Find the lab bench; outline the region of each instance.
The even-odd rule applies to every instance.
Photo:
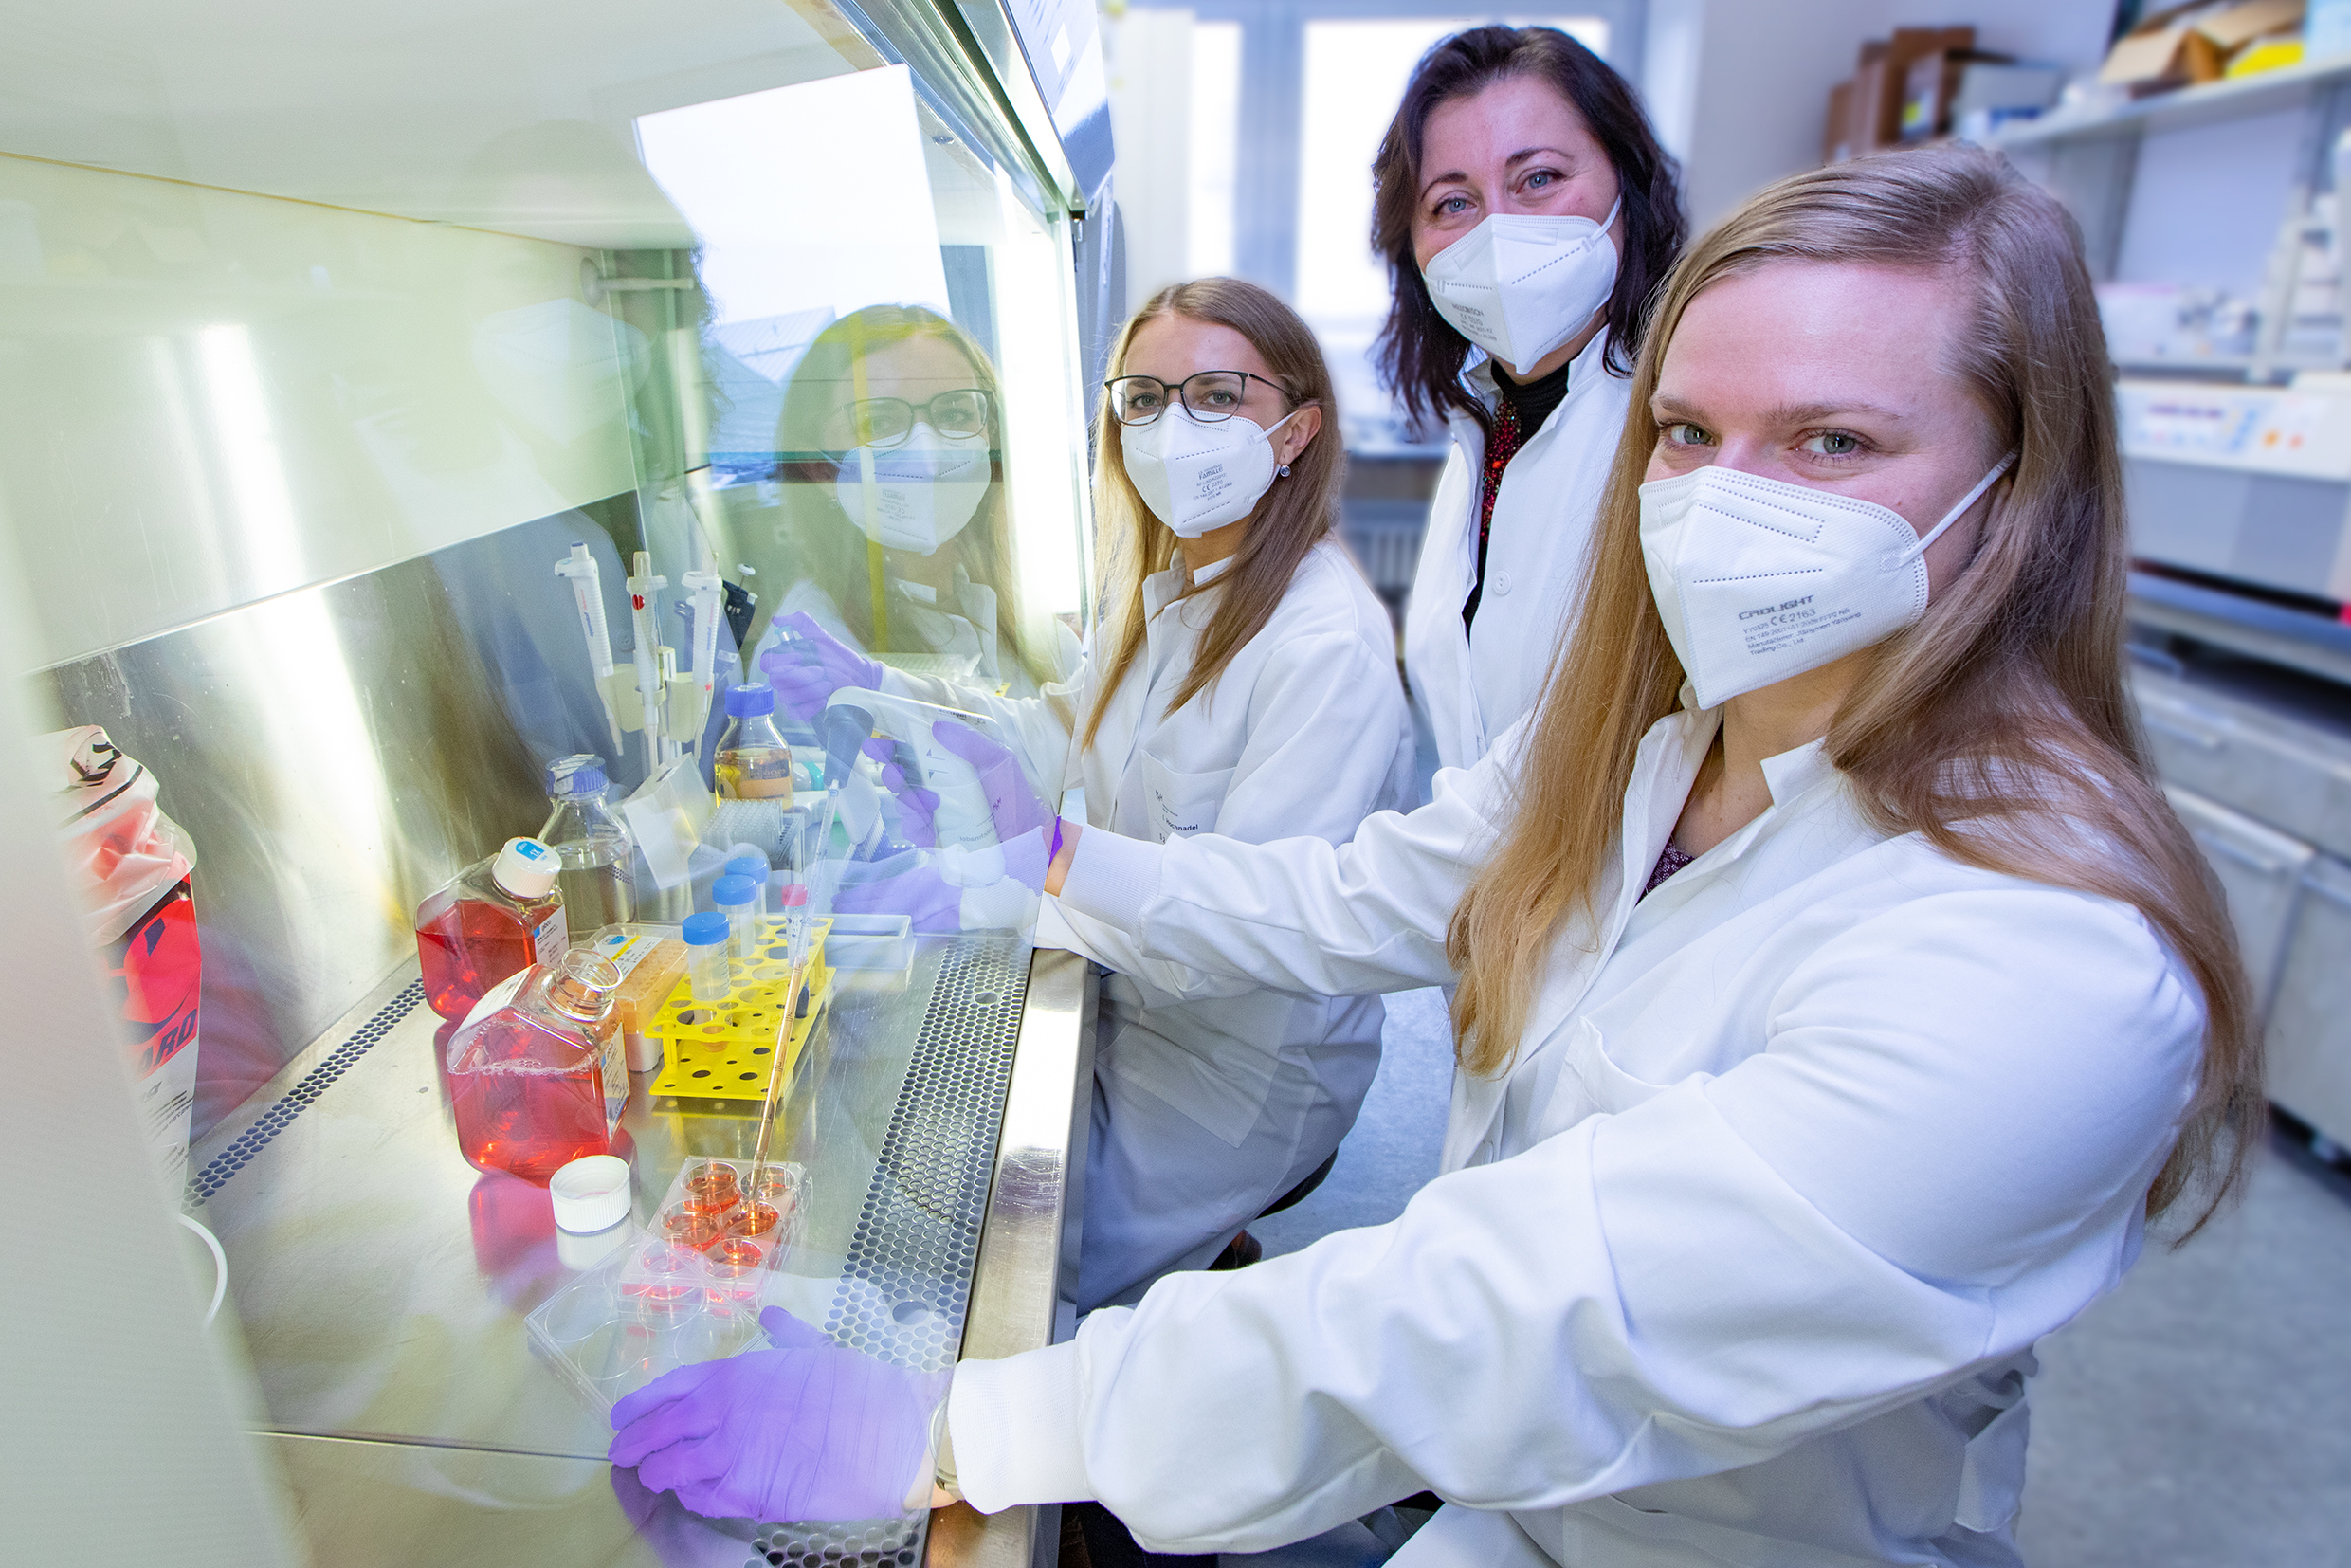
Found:
[[[191,1161],[191,1211],[219,1236],[254,1394],[247,1421],[281,1471],[315,1561],[345,1568],[431,1562],[442,1568],[740,1567],[795,1562],[1024,1564],[1055,1560],[1058,1510],[1018,1507],[986,1519],[967,1509],[861,1529],[701,1519],[605,1464],[607,1415],[532,1350],[524,1319],[550,1295],[622,1244],[613,1232],[584,1238],[556,1231],[545,1190],[464,1160],[450,1121],[444,1057],[451,1026],[427,1009],[411,962],[395,971],[204,1140]],[[1091,989],[1084,960],[1001,934],[923,938],[902,988],[837,991],[784,1096],[773,1153],[806,1168],[801,1237],[771,1292],[808,1322],[882,1341],[883,1353],[914,1367],[1040,1347],[1069,1331],[1063,1263],[1072,1259],[1091,1067]],[[757,1133],[756,1106],[656,1097],[650,1072],[634,1074],[616,1145],[633,1165],[633,1225],[647,1222],[686,1157],[748,1158]]]

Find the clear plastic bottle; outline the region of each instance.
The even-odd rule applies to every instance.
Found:
[[[462,1153],[477,1169],[504,1171],[542,1186],[572,1159],[608,1153],[629,1085],[613,994],[622,978],[612,963],[585,948],[564,954],[556,964],[539,964],[514,982],[511,996],[462,1026],[450,1039],[447,1061],[454,1116]]]
[[[730,687],[725,700],[730,721],[713,755],[713,782],[718,799],[772,801],[787,809],[793,802],[792,750],[774,719],[775,701],[773,689],[765,684],[752,683]]]
[[[712,911],[690,915],[682,927],[682,937],[687,948],[689,998],[697,1005],[708,1005],[722,1001],[733,992],[732,970],[729,955],[730,923],[725,916]]]
[[[759,885],[747,876],[730,874],[719,878],[713,886],[713,898],[717,912],[726,917],[729,924],[728,952],[732,961],[739,965],[748,965],[753,961],[758,943],[761,922],[759,913]]]
[[[608,782],[601,757],[580,753],[547,764],[546,778],[551,813],[538,836],[560,855],[562,866],[558,881],[569,921],[584,933],[633,921],[637,916],[633,878],[634,842],[629,829],[608,800]]]
[[[745,850],[731,856],[724,864],[721,876],[744,876],[754,881],[757,895],[756,910],[763,919],[768,912],[768,890],[772,867],[766,857],[756,851]]]
[[[464,1020],[483,995],[500,982],[534,964],[554,962],[568,947],[568,923],[557,881],[561,859],[546,845],[531,838],[511,839],[498,854],[467,867],[420,903],[415,920],[423,988],[428,1005],[444,1019]]]

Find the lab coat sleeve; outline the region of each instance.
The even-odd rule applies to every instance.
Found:
[[[1494,842],[1515,749],[1499,745],[1476,769],[1438,773],[1431,803],[1407,815],[1386,811],[1366,817],[1344,846],[1314,838],[1285,838],[1256,846],[1208,833],[1156,846],[1088,828],[1080,842],[1060,896],[1066,908],[1131,933],[1144,954],[1197,969],[1248,978],[1261,987],[1317,995],[1362,995],[1451,982],[1444,937],[1455,906]]]
[[[1333,1234],[1306,1250],[1229,1274],[1171,1274],[1132,1309],[1098,1310],[1066,1347],[959,1369],[949,1407],[960,1478],[975,1506],[1095,1497],[1156,1551],[1255,1550],[1307,1536],[1425,1486],[1469,1507],[1538,1510],[1741,1467],[1929,1394],[2032,1343],[2113,1285],[2135,1254],[2145,1187],[2165,1158],[2197,1074],[2201,1005],[2138,915],[2099,900],[2014,885],[1919,899],[1848,930],[1804,960],[1774,998],[1763,1049],[1722,1075],[1646,1085],[1613,1067],[1600,1048],[1574,1061],[1593,1113],[1516,1157],[1440,1176],[1389,1226]]]
[[[1334,845],[1347,841],[1394,793],[1398,752],[1410,745],[1404,698],[1393,663],[1358,633],[1351,629],[1288,639],[1245,692],[1216,688],[1196,700],[1229,708],[1247,702],[1246,741],[1224,792],[1212,830],[1216,836],[1249,844],[1308,835]],[[1130,933],[1100,919],[1066,906],[1060,913],[1089,957],[1140,983],[1154,1004],[1238,995],[1268,987],[1255,979],[1152,956]]]

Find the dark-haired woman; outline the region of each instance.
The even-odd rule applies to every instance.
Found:
[[[1084,785],[1088,823],[1156,843],[1206,831],[1251,842],[1306,836],[1342,845],[1374,811],[1410,807],[1412,738],[1386,614],[1332,534],[1342,460],[1322,428],[1334,404],[1329,372],[1312,333],[1290,308],[1258,286],[1219,277],[1170,287],[1145,303],[1115,343],[1096,436],[1096,503],[1105,568],[1104,622],[1092,633],[1067,782]],[[1274,991],[1148,959],[1121,931],[1047,903],[1036,940],[1078,950],[1104,966],[1078,1295],[1079,1309],[1133,1302],[1164,1272],[1210,1265],[1267,1206],[1318,1170],[1351,1126],[1377,1066],[1383,1010],[1377,997],[1334,998]],[[809,659],[771,666],[786,705],[812,711],[839,685],[875,684],[877,673],[805,617],[796,628]],[[1046,704],[965,692],[1011,733],[1022,733]]]
[[[1389,262],[1394,303],[1380,342],[1384,374],[1408,411],[1448,422],[1451,447],[1432,504],[1405,628],[1405,663],[1412,696],[1445,767],[1470,767],[1533,706],[1576,588],[1627,404],[1644,309],[1679,252],[1685,228],[1673,161],[1661,150],[1629,82],[1581,45],[1555,28],[1489,27],[1467,30],[1434,46],[1418,65],[1376,157],[1374,245]]]

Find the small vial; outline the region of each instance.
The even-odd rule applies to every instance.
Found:
[[[729,929],[728,955],[734,961],[747,965],[755,961],[761,921],[759,915],[759,884],[745,876],[727,875],[718,878],[713,886],[713,899],[719,913],[726,918]]]
[[[692,1001],[706,1005],[722,1002],[733,990],[729,956],[730,922],[724,914],[704,911],[688,917],[683,924],[683,936],[688,949],[688,982]]]
[[[755,911],[763,919],[768,912],[766,895],[770,873],[769,864],[763,856],[748,852],[735,855],[724,863],[721,875],[745,877],[752,881],[759,896],[755,902]]]

